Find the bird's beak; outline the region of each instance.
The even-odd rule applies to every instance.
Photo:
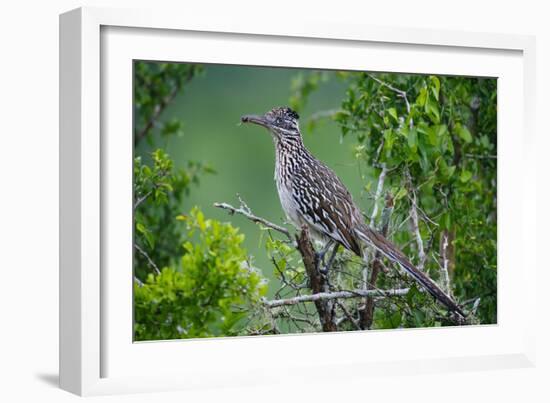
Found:
[[[264,127],[269,128],[272,126],[271,120],[265,117],[266,116],[252,115],[243,115],[241,118],[241,122],[246,123],[251,123],[259,125]]]

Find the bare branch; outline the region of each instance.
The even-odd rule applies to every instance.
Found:
[[[148,199],[159,186],[156,182],[152,184],[152,189],[146,193],[141,197],[137,199],[133,207],[134,211],[144,202]],[[168,175],[168,171],[163,169],[159,171],[159,179],[164,178]],[[137,192],[135,188],[134,189],[135,194],[137,194]]]
[[[332,117],[338,113],[343,111],[341,110],[343,109],[335,108],[334,109],[324,110],[319,111],[312,114],[309,119],[311,121],[316,121],[323,118],[327,118]]]
[[[370,220],[370,226],[374,228],[375,220],[375,219],[378,213],[378,200],[380,199],[384,185],[385,180],[388,170],[388,169],[385,164],[382,164],[382,169],[378,178],[378,183],[376,191],[374,198],[374,205]]]
[[[359,310],[360,322],[359,320],[360,326],[364,329],[370,329],[372,325],[374,317],[375,302],[373,297],[367,297],[365,301],[364,309]],[[387,236],[389,226],[390,218],[393,212],[394,202],[392,195],[388,192],[386,195],[384,207],[382,215],[380,231],[383,236]],[[370,276],[369,282],[365,288],[368,289],[369,285],[375,289],[380,270],[383,270],[383,265],[380,252],[375,252],[372,264],[372,270]]]
[[[368,74],[368,76],[382,86],[384,86],[394,92],[400,97],[404,100],[406,106],[407,114],[410,115],[411,108],[407,96],[407,92],[403,90],[397,88],[381,80],[370,74]],[[409,122],[410,129],[411,128],[412,128],[414,124],[412,117]]]
[[[476,315],[478,307],[479,307],[480,302],[481,298],[479,296],[475,301],[472,308],[471,313],[471,315]]]
[[[135,133],[134,143],[137,144],[148,134],[150,130],[154,127],[157,120],[166,108],[175,98],[178,93],[181,89],[185,85],[194,77],[195,73],[191,69],[184,81],[174,86],[174,87],[170,93],[160,101],[160,103],[156,104],[153,113],[150,118],[145,125],[140,131]]]
[[[153,261],[150,257],[140,246],[135,243],[134,242],[134,246],[137,251],[143,256],[144,256],[151,268],[153,268],[153,269],[157,275],[161,274],[161,272],[158,267]]]
[[[476,159],[497,159],[497,155],[483,155],[466,153],[466,154],[463,155],[466,157]]]
[[[379,267],[378,261],[380,256],[379,252],[373,253],[371,257],[371,251],[366,251],[364,257],[363,256],[365,264],[362,271],[362,289],[366,291],[369,289],[369,283],[374,286],[378,275]],[[378,182],[374,197],[374,205],[370,219],[370,225],[373,229],[375,226],[375,220],[378,213],[378,202],[381,197],[386,176],[388,172],[387,166],[385,164],[381,164],[381,171],[378,178]],[[368,317],[373,313],[374,305],[372,298],[367,298],[365,302],[365,306],[370,308],[360,311],[358,325],[362,328],[368,328],[366,324],[369,320]],[[369,277],[370,266],[372,266],[372,270]],[[372,265],[370,262],[372,256]]]
[[[387,166],[385,164],[381,164],[382,169],[380,173],[378,178],[378,182],[374,197],[374,204],[370,219],[370,226],[374,228],[375,224],[375,220],[378,213],[378,202],[381,196],[384,185],[385,180],[388,170]],[[368,265],[369,256],[364,256],[365,264],[362,274],[363,278],[363,289],[368,289],[368,279],[369,263]]]
[[[162,99],[160,103],[155,106],[153,113],[147,124],[143,127],[141,131],[136,132],[135,139],[136,144],[140,142],[154,126],[156,121],[159,117],[164,109],[170,104],[177,94],[179,90],[179,87],[174,87],[168,96]]]
[[[409,192],[413,196],[409,197],[411,201],[411,206],[410,213],[412,224],[413,230],[415,237],[418,251],[419,261],[417,268],[421,271],[423,271],[427,255],[425,253],[423,241],[420,233],[419,224],[419,220],[418,216],[416,191],[413,187],[412,180],[410,174],[407,168],[406,173],[407,180],[409,187]]]
[[[134,210],[135,211],[139,205],[140,205],[151,195],[153,191],[152,190],[148,192],[143,196],[136,200],[136,201],[133,208]]]
[[[376,289],[368,290],[363,290],[361,289],[349,291],[323,292],[309,295],[304,295],[286,299],[274,300],[264,300],[263,304],[269,308],[273,308],[281,306],[294,305],[307,302],[312,302],[324,300],[346,299],[355,298],[362,298],[371,296],[374,297],[387,297],[404,296],[409,292],[409,288],[402,288],[404,289],[381,290]]]
[[[362,330],[360,325],[356,318],[355,319],[347,309],[344,304],[338,301],[336,301],[337,306],[341,309],[347,319],[355,326],[357,330]],[[341,322],[337,320],[337,325]]]
[[[244,216],[253,222],[260,224],[266,227],[274,230],[285,235],[291,242],[292,240],[290,232],[285,228],[271,222],[261,217],[259,217],[253,214],[246,204],[241,204],[240,208],[233,207],[232,205],[225,203],[214,203],[214,206],[220,208],[228,210],[231,215],[235,214],[239,214]]]
[[[416,197],[414,197],[413,202],[411,206],[411,216],[413,228],[417,245],[418,251],[419,260],[417,268],[422,271],[424,270],[424,266],[426,259],[426,255],[424,249],[423,241],[420,233],[418,215],[416,207]]]
[[[449,257],[448,255],[449,239],[447,231],[442,231],[442,259],[443,263],[440,268],[440,273],[442,280],[442,286],[443,290],[446,294],[450,294],[450,284],[448,266],[449,268]]]

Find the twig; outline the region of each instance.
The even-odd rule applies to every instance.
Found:
[[[423,241],[420,232],[419,225],[419,221],[417,207],[417,199],[415,190],[413,187],[412,180],[410,174],[407,168],[406,173],[407,180],[409,187],[410,193],[413,195],[410,197],[411,203],[410,214],[412,222],[413,230],[415,237],[418,250],[419,262],[417,268],[421,271],[423,271],[426,258]]]
[[[443,263],[440,267],[440,273],[442,280],[442,286],[443,290],[446,294],[450,294],[450,282],[448,268],[449,264],[448,249],[449,244],[447,231],[445,230],[442,234],[443,241],[442,248],[442,259]]]
[[[360,325],[358,321],[351,314],[347,309],[344,304],[338,301],[336,301],[337,306],[341,309],[347,319],[355,326],[357,330],[362,330]],[[337,325],[341,322],[337,320]]]
[[[293,315],[283,305],[282,309],[271,313],[274,318],[287,318],[295,322],[300,322],[305,323],[314,328],[319,327],[319,322],[311,318],[307,317],[301,317]],[[264,305],[269,312],[271,307]],[[296,323],[293,324],[302,331]]]
[[[145,257],[149,264],[153,269],[158,276],[159,274],[160,276],[161,272],[158,267],[149,256],[140,246],[135,243],[134,242],[134,246],[137,251],[143,256]]]
[[[136,210],[138,206],[144,202],[152,193],[152,190],[151,190],[143,196],[138,199],[135,203],[133,209]]]
[[[422,208],[417,204],[416,207],[418,212],[420,212],[420,214],[424,220],[437,227],[439,227],[439,224],[429,217],[428,216]],[[418,188],[417,189],[418,191]]]
[[[377,187],[374,198],[374,205],[372,213],[370,219],[370,227],[374,227],[376,217],[378,213],[378,200],[380,199],[384,185],[385,180],[388,170],[387,166],[384,164],[382,164],[382,169],[378,178],[378,182]]]
[[[314,121],[318,120],[322,118],[331,117],[338,113],[338,112],[342,112],[342,109],[333,108],[335,109],[323,110],[319,111],[315,113],[310,116],[309,121]]]
[[[370,225],[373,229],[375,225],[375,219],[378,213],[378,202],[381,196],[384,185],[385,180],[388,170],[386,164],[381,164],[382,169],[380,173],[378,178],[378,182],[374,197],[374,204],[370,219]],[[368,289],[368,270],[369,272],[368,256],[365,256],[365,266],[363,270],[363,289]]]
[[[475,315],[479,306],[481,298],[479,296],[475,301],[472,308],[471,313],[471,315]]]
[[[165,108],[170,104],[177,94],[179,92],[180,86],[175,86],[168,96],[164,97],[159,104],[155,105],[155,107],[152,116],[142,130],[136,133],[135,138],[135,144],[139,143],[147,134],[153,127],[156,121],[159,117]]]
[[[409,292],[409,288],[402,288],[404,289],[380,290],[376,289],[366,290],[359,289],[350,291],[324,292],[308,295],[299,296],[287,299],[271,300],[264,300],[263,303],[266,307],[273,308],[283,306],[294,305],[307,302],[313,302],[323,300],[345,299],[374,296],[375,297],[385,297],[404,296]]]
[[[155,107],[153,113],[147,123],[140,132],[136,132],[135,136],[134,143],[137,144],[143,139],[154,126],[156,121],[169,104],[172,102],[182,87],[186,84],[193,78],[195,74],[193,70],[190,70],[187,76],[184,81],[179,83],[175,85],[171,92],[158,103]]]
[[[400,97],[404,100],[406,106],[407,114],[410,115],[411,108],[407,96],[407,92],[403,90],[397,88],[381,80],[370,74],[367,74],[368,76],[382,86],[384,86],[394,92]],[[409,122],[409,127],[412,128],[414,124],[412,117]]]
[[[250,209],[246,205],[242,205],[238,208],[226,203],[214,203],[215,207],[224,209],[228,210],[231,215],[235,214],[239,214],[244,216],[253,222],[261,224],[266,227],[274,230],[285,235],[291,242],[292,240],[290,232],[285,228],[271,222],[261,217],[259,217],[251,213]]]
[[[152,189],[145,194],[141,197],[137,199],[133,207],[134,211],[145,201],[152,195],[155,190],[159,188],[159,186],[156,182],[152,184]],[[159,179],[165,178],[168,174],[168,170],[163,169],[159,171]],[[137,193],[137,192],[134,187],[134,192]]]
[[[465,153],[467,154],[464,154],[465,157],[479,159],[497,159],[497,155],[484,155]]]
[[[418,215],[416,207],[416,196],[414,196],[411,206],[411,216],[413,228],[418,249],[419,262],[417,266],[419,270],[423,271],[426,258],[426,255],[424,251],[424,247],[422,238],[420,233]]]
[[[386,164],[381,164],[381,171],[378,178],[378,182],[374,197],[374,205],[370,220],[370,225],[373,229],[375,225],[375,220],[378,213],[378,202],[382,194],[385,180],[388,170]],[[368,328],[367,322],[372,320],[368,318],[372,315],[374,307],[374,302],[372,298],[367,298],[364,306],[369,308],[360,312],[358,325],[363,329]],[[366,292],[369,288],[369,270],[371,254],[371,251],[366,251],[364,258],[365,264],[362,273],[362,287]],[[380,268],[378,262],[380,257],[378,252],[372,254],[372,269],[370,275],[370,284],[375,285],[379,269]]]
[[[407,216],[397,225],[393,227],[392,226],[392,230],[386,238],[390,239],[399,231],[400,231],[403,226],[409,221],[410,217],[410,211]]]
[[[366,297],[365,302],[364,309],[359,310],[359,320],[360,326],[364,329],[370,329],[372,325],[374,317],[375,302],[373,297]],[[394,205],[394,200],[391,194],[387,192],[385,200],[384,208],[382,212],[380,231],[383,236],[387,236],[389,226],[390,218],[392,214]],[[372,264],[372,269],[369,282],[365,288],[368,289],[369,285],[375,289],[380,270],[383,270],[383,265],[380,252],[375,252]]]

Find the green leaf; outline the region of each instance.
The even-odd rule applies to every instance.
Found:
[[[438,99],[439,101],[440,83],[439,79],[435,76],[430,76],[430,80],[432,85],[431,87],[432,93],[437,101]]]
[[[415,103],[419,106],[422,107],[424,107],[426,103],[427,95],[427,91],[425,87],[424,87],[422,88],[421,88],[418,96]]]
[[[395,132],[391,129],[385,129],[384,132],[383,137],[384,135],[385,144],[384,146],[386,150],[391,150],[393,146],[395,139]]]
[[[449,166],[443,158],[439,158],[437,164],[443,178],[447,179],[451,178],[454,173],[456,169],[456,166]]]
[[[427,129],[427,131],[428,141],[430,145],[435,146],[437,145],[437,126],[432,126]]]
[[[407,304],[410,305],[414,305],[415,301],[419,299],[421,297],[421,293],[414,283],[413,284],[406,295]]]
[[[389,323],[391,328],[396,328],[400,325],[402,320],[402,316],[400,311],[397,311],[393,313],[389,319]]]
[[[424,312],[419,310],[415,310],[413,313],[415,324],[415,326],[420,327],[424,325],[425,321],[425,316]]]
[[[408,143],[409,147],[415,152],[416,152],[418,141],[418,139],[417,130],[414,128],[408,130],[408,136],[407,134]]]
[[[444,229],[445,229],[449,230],[451,226],[451,217],[449,212],[445,212],[440,218],[439,221],[439,225]]]
[[[469,181],[472,177],[472,172],[467,170],[462,170],[460,178],[461,182],[465,183]]]
[[[440,121],[440,115],[438,102],[431,98],[429,98],[426,103],[425,106],[425,111],[429,116],[433,123],[437,123],[437,125]]]
[[[460,124],[456,124],[456,131],[460,138],[464,140],[467,143],[471,143],[473,139],[471,133],[468,128]]]
[[[354,154],[356,159],[360,159],[363,155],[365,151],[366,147],[365,145],[357,145],[354,149]]]
[[[445,175],[449,178],[451,178],[454,174],[456,170],[456,166],[454,164],[453,166],[449,166],[448,168],[447,175]]]
[[[139,221],[136,225],[136,229],[141,233],[143,234],[147,232],[147,231],[146,227],[141,223]]]
[[[444,124],[443,124],[436,126],[437,130],[436,130],[438,139],[439,138],[443,138],[447,133],[447,126]]]
[[[150,247],[153,248],[155,244],[155,239],[154,235],[141,223],[139,221],[136,225],[136,229],[143,235],[147,242]]]
[[[395,108],[392,107],[388,109],[388,112],[391,117],[396,121],[398,121],[398,116]]]
[[[394,197],[395,202],[396,201],[406,196],[408,192],[406,188],[405,187],[401,187],[397,193]]]

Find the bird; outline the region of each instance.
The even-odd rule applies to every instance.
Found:
[[[275,172],[274,176],[281,205],[288,220],[298,229],[306,226],[313,238],[325,244],[321,257],[334,244],[332,261],[339,245],[366,260],[368,247],[372,247],[403,270],[452,313],[465,317],[464,313],[458,304],[437,285],[437,283],[416,267],[398,247],[366,223],[360,210],[353,200],[352,195],[333,170],[315,157],[304,145],[299,126],[299,114],[289,107],[283,106],[274,108],[262,115],[243,115],[240,122],[258,125],[266,129],[271,133],[275,146]]]

